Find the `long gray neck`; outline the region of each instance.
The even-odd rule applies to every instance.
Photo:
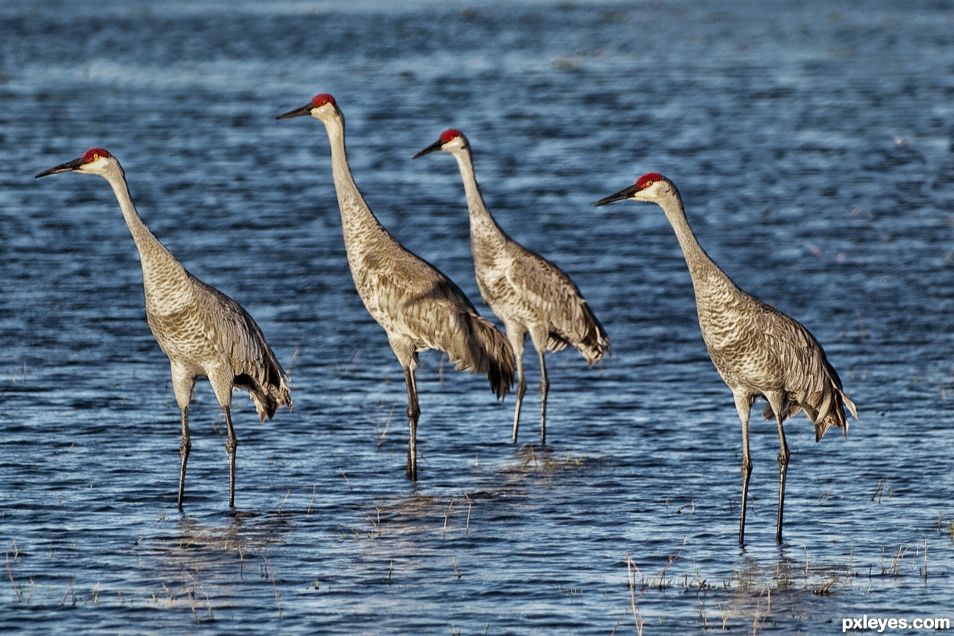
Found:
[[[723,278],[731,283],[727,277],[703,249],[688,223],[681,197],[673,185],[673,194],[662,200],[660,204],[675,233],[691,275],[697,294],[700,290],[698,286],[714,276]]]
[[[125,221],[139,252],[143,278],[143,283],[147,315],[174,313],[190,301],[192,287],[189,283],[188,275],[185,269],[151,232],[140,217],[131,199],[122,169],[118,165],[104,175],[110,184],[119,203]]]
[[[148,269],[171,261],[178,265],[171,253],[167,250],[151,232],[142,220],[135,207],[130,195],[124,173],[121,168],[117,167],[104,175],[111,186],[120,206],[123,217],[139,252],[142,265],[145,274]]]
[[[355,183],[348,163],[345,140],[344,120],[339,119],[323,120],[329,139],[331,150],[331,159],[333,178],[341,216],[346,247],[350,258],[352,249],[373,235],[386,232],[368,206]]]
[[[455,150],[452,154],[457,161],[463,181],[470,219],[471,229],[474,234],[493,235],[503,235],[503,232],[485,205],[475,174],[471,153],[469,147]]]

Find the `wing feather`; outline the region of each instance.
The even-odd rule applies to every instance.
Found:
[[[559,351],[569,345],[581,351],[590,364],[601,358],[609,346],[608,336],[573,280],[557,266],[537,253],[513,243],[518,249],[512,265],[506,269],[506,279],[515,291],[517,298],[523,299],[528,312],[535,315],[539,321],[547,324],[549,333],[548,350]]]
[[[502,396],[512,383],[514,360],[511,346],[504,336],[488,321],[481,317],[472,303],[455,283],[430,263],[401,247],[386,254],[369,254],[364,257],[356,281],[361,298],[369,312],[388,334],[389,339],[409,343],[415,351],[434,349],[446,352],[457,369],[487,374],[497,396]]]
[[[236,386],[248,389],[261,418],[271,417],[279,405],[292,406],[288,377],[266,340],[260,327],[246,310],[232,298],[213,287],[190,275],[195,287],[199,318],[205,336],[230,369]]]
[[[843,429],[847,433],[848,424],[844,407],[856,416],[854,405],[844,392],[840,378],[829,362],[822,347],[808,329],[798,321],[763,303],[764,311],[758,313],[757,320],[771,350],[776,352],[783,376],[783,386],[779,388],[784,392],[787,403],[783,417],[790,416],[803,409],[815,426],[817,439],[821,439],[827,429],[832,426]]]

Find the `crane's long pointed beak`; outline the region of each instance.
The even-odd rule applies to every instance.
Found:
[[[592,205],[597,206],[601,206],[618,201],[627,199],[632,197],[632,195],[638,190],[635,184],[597,201]]]
[[[424,155],[442,149],[443,143],[439,138],[436,142],[420,151],[413,156],[414,159],[418,158]]]
[[[48,169],[40,172],[35,175],[35,178],[39,178],[57,173],[72,171],[78,170],[83,164],[83,158],[78,158],[73,160]]]
[[[287,112],[277,116],[276,119],[280,120],[285,119],[301,116],[307,116],[311,114],[312,107],[310,103],[301,107]]]

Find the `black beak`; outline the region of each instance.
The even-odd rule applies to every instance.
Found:
[[[601,206],[618,201],[627,199],[632,197],[632,195],[638,190],[635,184],[620,191],[603,198],[597,201],[592,205],[597,206]]]
[[[276,117],[277,120],[287,119],[300,116],[305,116],[310,115],[312,107],[310,103],[301,107],[287,112]]]
[[[34,178],[39,178],[57,173],[72,171],[78,170],[83,164],[83,158],[78,158],[43,171],[36,174]]]
[[[424,155],[442,149],[443,143],[439,138],[436,142],[420,151],[413,156],[414,159],[418,158]]]

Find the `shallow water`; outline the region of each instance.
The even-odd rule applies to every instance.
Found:
[[[4,554],[0,628],[40,633],[186,630],[381,633],[634,632],[633,600],[647,634],[715,630],[829,633],[848,616],[952,617],[954,302],[951,200],[954,193],[954,12],[942,2],[913,9],[886,2],[833,10],[825,3],[767,10],[759,3],[438,3],[273,3],[239,2],[225,12],[211,3],[12,3],[0,6],[0,134],[7,159],[0,173],[0,540]],[[572,351],[552,355],[548,449],[537,443],[536,363],[527,352],[529,387],[519,446],[508,444],[513,398],[496,404],[483,378],[456,373],[436,353],[422,355],[419,484],[405,481],[404,386],[383,332],[360,306],[346,265],[324,131],[314,120],[274,121],[275,115],[331,91],[347,116],[352,168],[374,211],[404,243],[448,273],[477,302],[457,166],[446,155],[409,159],[451,125],[468,133],[485,197],[500,224],[519,241],[546,254],[573,276],[610,334],[614,354],[592,370]],[[799,318],[823,344],[861,413],[847,440],[832,432],[818,445],[803,416],[786,425],[791,452],[784,546],[774,545],[777,440],[772,424],[754,420],[747,548],[736,546],[741,441],[731,396],[709,363],[698,332],[688,276],[671,229],[658,207],[626,203],[594,210],[590,204],[653,169],[678,183],[699,240],[739,285]],[[178,418],[165,359],[146,328],[137,255],[106,183],[72,174],[33,181],[35,172],[73,158],[97,144],[119,156],[143,218],[192,272],[236,298],[255,316],[292,378],[295,408],[260,426],[244,396],[233,403],[239,439],[237,513],[228,512],[224,420],[205,381],[196,388],[186,514],[177,512]]]

